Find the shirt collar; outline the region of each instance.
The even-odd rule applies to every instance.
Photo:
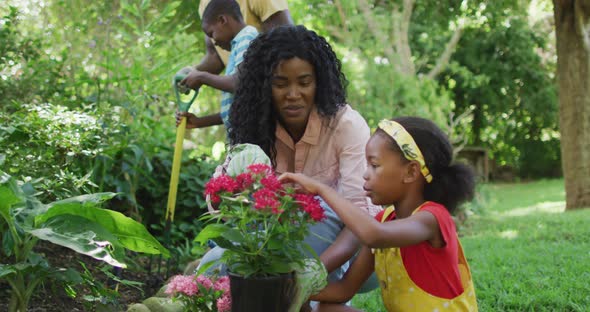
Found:
[[[307,143],[311,145],[317,145],[319,141],[320,133],[321,132],[322,120],[315,108],[311,111],[305,131],[300,141]],[[276,137],[292,149],[294,149],[294,143],[291,137],[281,124],[277,120],[277,124]]]
[[[241,29],[234,37],[231,41],[230,43],[232,47],[238,42],[241,36],[245,35],[250,32],[253,27],[255,31],[256,30],[253,26],[247,25]]]

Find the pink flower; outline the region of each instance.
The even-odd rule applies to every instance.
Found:
[[[172,278],[172,279],[168,285],[165,292],[167,294],[175,295],[179,293],[185,295],[190,296],[194,295],[198,293],[198,289],[197,285],[193,276],[177,275]]]
[[[214,285],[212,281],[207,277],[202,275],[199,275],[196,279],[196,283],[202,286],[207,289],[210,289],[214,287]]]
[[[225,293],[229,292],[230,286],[229,276],[222,276],[216,281],[215,282],[213,286],[216,291],[222,291]]]
[[[314,196],[306,194],[295,194],[295,199],[300,205],[305,212],[309,214],[311,218],[315,221],[322,221],[325,217],[324,211],[320,204],[319,200],[317,200]]]
[[[217,300],[216,305],[219,312],[229,312],[231,309],[231,298],[228,293]]]
[[[220,202],[219,192],[227,192],[232,193],[238,188],[238,183],[229,176],[225,175],[221,175],[221,176],[211,179],[206,183],[205,188],[205,195],[210,195],[212,202],[216,203]]]

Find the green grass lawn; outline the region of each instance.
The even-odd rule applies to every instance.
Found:
[[[460,229],[461,241],[470,264],[476,289],[480,311],[590,311],[590,209],[565,212],[563,180],[544,180],[535,182],[514,184],[492,184],[480,186],[477,215],[472,215]],[[381,304],[380,292],[377,290],[367,294],[356,296],[353,301],[354,306],[369,312],[385,311]]]

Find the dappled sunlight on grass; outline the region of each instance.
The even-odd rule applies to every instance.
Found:
[[[565,211],[565,201],[549,201],[545,202],[541,202],[537,204],[525,207],[520,207],[500,213],[501,216],[523,216],[535,213],[560,213]]]
[[[587,264],[590,259],[590,208],[565,212],[565,197],[562,180],[544,180],[521,184],[487,185],[482,189],[486,196],[487,202],[482,203],[484,213],[470,217],[461,228],[461,240],[472,271],[477,293],[480,311],[587,311],[586,307],[590,306],[590,286],[587,282],[590,274],[587,269]]]
[[[505,239],[514,239],[518,237],[518,231],[514,230],[508,230],[500,232],[498,236]]]
[[[483,210],[487,212],[501,213],[508,212],[522,208],[526,208],[549,202],[561,202],[565,200],[565,196],[564,183],[563,179],[552,179],[550,180],[541,180],[532,182],[524,183],[496,184],[483,184],[478,190],[480,196],[484,200],[478,204],[482,206]]]

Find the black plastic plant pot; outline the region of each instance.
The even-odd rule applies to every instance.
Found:
[[[295,273],[287,273],[276,276],[262,277],[251,276],[247,278],[228,272],[230,280],[230,285],[232,304],[232,312],[287,312],[297,292],[296,284]]]

